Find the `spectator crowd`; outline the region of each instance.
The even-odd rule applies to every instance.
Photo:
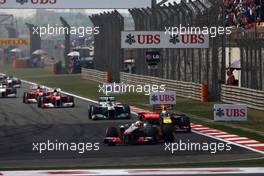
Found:
[[[224,0],[225,14],[226,26],[230,26],[241,27],[247,29],[251,29],[255,27],[258,23],[264,22],[264,0]]]

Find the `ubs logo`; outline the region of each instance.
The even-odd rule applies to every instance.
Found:
[[[23,4],[28,2],[28,0],[16,0],[16,2],[21,4],[22,6]]]
[[[32,0],[30,1],[34,4],[56,4],[57,0]]]
[[[131,45],[136,42],[135,37],[134,35],[128,34],[126,37],[126,38],[125,42],[129,44],[130,45]]]
[[[0,4],[5,4],[6,2],[6,0],[0,0]]]
[[[150,34],[144,35],[139,34],[137,35],[128,34],[126,37],[126,38],[125,42],[129,44],[130,45],[135,44],[135,43],[143,45],[146,44],[159,44],[161,40],[161,39],[160,35],[154,35]]]
[[[56,4],[57,0],[31,0],[31,3],[34,4]],[[22,5],[29,2],[27,1],[29,0],[16,0],[16,2],[21,4]],[[5,0],[0,0],[1,1],[7,1]]]

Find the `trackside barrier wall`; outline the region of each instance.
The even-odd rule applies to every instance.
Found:
[[[201,101],[201,84],[199,84],[191,82],[187,82],[171,80],[162,78],[147,76],[132,74],[121,72],[120,77],[120,81],[126,84],[137,85],[154,85],[152,84],[159,85],[165,85],[167,90],[175,91],[177,96],[185,98],[187,98]]]
[[[237,103],[244,104],[248,105],[248,107],[259,110],[264,110],[264,91],[257,90],[253,89],[237,87],[235,86],[221,85],[221,101],[227,103]]]
[[[86,69],[82,68],[82,74],[81,74],[83,79],[89,80],[97,82],[103,83],[105,82],[105,78],[106,72],[96,70],[92,69]]]

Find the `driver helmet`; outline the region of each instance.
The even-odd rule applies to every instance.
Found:
[[[41,90],[41,86],[39,84],[37,87],[37,91],[40,91]]]
[[[139,120],[140,121],[136,121],[135,124],[135,126],[139,127],[144,125],[144,122]]]
[[[171,115],[166,111],[162,111],[161,113],[161,117],[164,118],[169,117]]]
[[[53,94],[54,96],[58,96],[59,94],[60,93],[56,90],[58,89],[54,89]]]

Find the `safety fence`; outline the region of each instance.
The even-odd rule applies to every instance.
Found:
[[[221,101],[227,103],[235,103],[246,104],[248,107],[259,110],[264,110],[264,91],[257,90],[253,89],[245,88],[238,87],[225,85],[221,85]]]
[[[194,83],[192,82],[188,82],[178,81],[166,79],[155,77],[132,74],[121,72],[120,77],[121,82],[122,82],[126,84],[131,84],[133,85],[137,84],[144,85],[154,85],[152,84],[159,85],[165,85],[167,90],[175,91],[177,96],[181,97],[188,98],[196,100],[201,100],[201,84]]]

